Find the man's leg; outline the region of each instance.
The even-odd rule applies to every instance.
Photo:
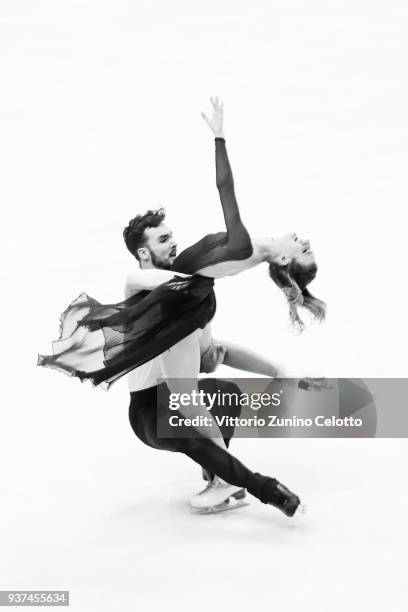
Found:
[[[264,503],[270,503],[281,509],[285,514],[292,516],[300,503],[299,498],[285,488],[276,480],[251,471],[235,458],[226,448],[224,440],[215,419],[211,419],[211,425],[177,428],[178,437],[173,439],[167,437],[161,442],[153,441],[157,448],[168,448],[182,452],[194,460],[209,472],[215,474],[234,488],[244,488]],[[161,357],[169,387],[166,392],[178,395],[182,391],[189,392],[196,387],[198,392],[197,380],[200,362],[199,336],[194,332],[167,351]],[[210,416],[205,406],[199,402],[198,407],[190,405],[186,407],[181,403],[178,411],[172,411],[172,415],[178,416],[182,423],[184,418]],[[163,397],[158,404],[158,422],[169,423],[169,398]],[[150,432],[151,436],[158,432],[156,428],[156,432]]]
[[[158,397],[167,397],[167,388],[163,383],[162,389],[166,388],[164,392],[157,394],[158,387],[154,387],[140,391],[131,393],[131,401],[129,409],[129,418],[132,428],[141,441],[154,448],[165,450],[177,451],[177,438],[166,438],[157,436],[157,420],[158,416],[157,407]],[[209,394],[220,393],[228,393],[231,401],[223,408],[217,401],[209,411],[214,416],[239,417],[241,410],[239,399],[241,392],[237,385],[222,380],[209,378],[199,381],[199,389]],[[220,429],[227,448],[234,433],[234,425],[221,425]],[[162,409],[159,413],[159,416],[165,423],[169,415]]]
[[[212,408],[209,411],[214,418],[225,416],[229,418],[238,418],[241,413],[241,409],[240,398],[242,393],[238,385],[221,379],[211,378],[200,379],[198,385],[199,389],[212,396],[219,397],[223,397],[223,402],[215,401]],[[234,434],[235,427],[227,421],[228,425],[222,424],[219,425],[227,449]],[[208,401],[205,402],[208,406]]]
[[[200,436],[195,428],[190,428],[190,434],[197,437],[174,437],[158,438],[157,433],[157,419],[168,418],[168,403],[158,404],[157,399],[157,386],[144,390],[131,393],[131,400],[129,408],[129,420],[136,435],[146,444],[154,448],[184,453],[211,473],[215,473],[228,483],[246,489],[263,503],[271,503],[290,516],[295,512],[298,503],[291,507],[285,506],[288,498],[287,491],[277,480],[251,471],[232,455],[213,442],[210,438]],[[188,428],[184,428],[184,435]],[[161,392],[160,397],[164,397]]]
[[[246,489],[263,503],[269,503],[277,507],[289,516],[293,515],[300,502],[298,498],[275,479],[251,471],[227,450],[222,448],[211,439],[203,435],[193,427],[184,426],[176,428],[177,438],[162,438],[157,436],[157,428],[152,427],[149,433],[150,444],[156,448],[165,448],[169,450],[175,450],[188,456],[205,469],[209,474],[215,474],[225,482],[240,488]],[[165,393],[160,393],[160,400],[157,405],[157,421],[167,422],[169,416],[167,393],[171,393],[167,388]],[[226,392],[241,392],[236,385],[228,383],[224,385],[219,384],[226,381],[211,381],[204,386],[208,389],[214,388],[214,384]],[[229,431],[222,431],[223,436],[232,436],[233,432],[230,427]],[[176,410],[171,414],[182,419],[182,414]],[[233,409],[236,416],[240,408],[239,404]],[[230,442],[230,437],[224,437],[226,441]]]
[[[272,502],[276,496],[276,480],[251,471],[228,451],[224,450],[214,443],[211,439],[202,437],[193,437],[191,438],[180,438],[178,448],[179,452],[182,452],[198,463],[211,474],[215,474],[231,485],[237,486],[245,489],[264,503]]]
[[[233,418],[239,418],[241,411],[241,406],[240,402],[241,390],[236,384],[219,379],[213,378],[206,378],[199,380],[198,384],[199,390],[203,390],[206,394],[215,395],[218,399],[218,394],[225,397],[225,402],[221,403],[217,401],[214,402],[213,406],[209,411],[214,418],[225,416]],[[234,434],[235,426],[229,424],[227,425],[220,425],[220,429],[227,449]],[[209,472],[203,467],[203,476],[204,480],[211,481],[215,474]],[[209,405],[208,398],[204,402]]]
[[[130,393],[131,397],[129,409],[129,420],[132,428],[137,437],[145,444],[153,448],[178,452],[178,439],[169,438],[157,438],[157,408],[158,386],[146,389]]]

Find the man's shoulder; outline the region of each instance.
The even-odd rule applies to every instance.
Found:
[[[146,270],[141,268],[136,268],[136,267],[129,271],[126,276],[125,281],[127,283],[133,279],[131,278],[136,278],[146,272]]]

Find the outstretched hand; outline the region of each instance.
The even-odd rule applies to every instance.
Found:
[[[223,104],[220,102],[218,97],[212,98],[211,96],[210,100],[213,108],[213,113],[211,119],[202,111],[201,115],[216,137],[224,137],[223,128]]]

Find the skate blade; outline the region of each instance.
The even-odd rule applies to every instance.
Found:
[[[300,379],[298,383],[298,388],[302,390],[310,392],[313,391],[325,391],[333,389],[333,383],[329,379],[323,378],[317,378],[305,377]]]
[[[244,500],[245,499],[232,500],[232,498],[228,498],[228,499],[220,504],[213,506],[202,508],[192,508],[192,511],[196,514],[211,514],[216,513],[233,510],[244,507],[250,505],[249,502]]]
[[[299,514],[306,515],[308,514],[308,507],[303,504],[299,504],[298,508],[296,510],[295,514]]]

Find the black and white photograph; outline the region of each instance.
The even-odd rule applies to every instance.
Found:
[[[0,606],[65,606],[79,612],[277,609],[287,612],[405,612],[407,604],[406,558],[407,548],[408,376],[406,307],[408,115],[408,5],[400,0],[267,1],[187,0],[2,0],[0,7],[0,176],[2,275],[3,392],[0,449]]]

